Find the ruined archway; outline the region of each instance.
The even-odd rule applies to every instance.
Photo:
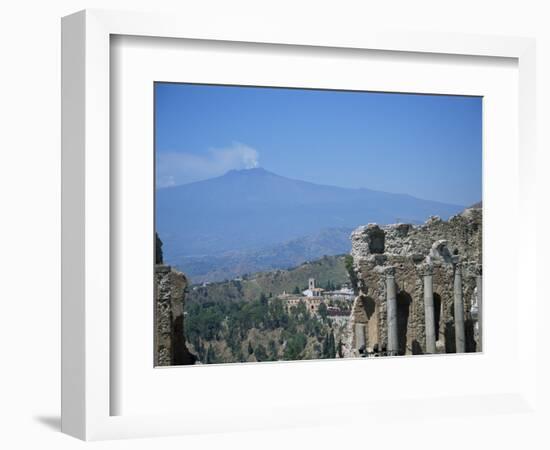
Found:
[[[411,295],[404,291],[400,291],[397,295],[396,304],[397,302],[397,323],[398,345],[398,355],[405,355],[407,347],[407,338],[408,326],[409,320],[410,308],[412,301]]]

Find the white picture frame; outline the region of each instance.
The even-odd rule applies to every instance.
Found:
[[[114,290],[111,273],[113,237],[112,233],[111,187],[116,183],[117,173],[112,173],[110,148],[113,144],[110,109],[113,101],[111,87],[112,35],[197,40],[204,44],[220,42],[297,46],[305,52],[326,48],[337,54],[351,49],[403,53],[425,58],[434,55],[453,55],[506,58],[516,61],[519,86],[517,131],[518,135],[519,176],[512,188],[518,200],[517,211],[526,227],[536,222],[532,179],[535,154],[535,44],[533,39],[436,33],[410,33],[380,30],[350,30],[346,32],[313,34],[303,31],[281,30],[254,24],[236,29],[229,24],[197,24],[191,18],[166,15],[88,10],[65,17],[62,23],[62,107],[62,172],[62,431],[85,440],[155,436],[215,431],[228,431],[329,423],[350,420],[355,416],[374,417],[380,414],[391,414],[392,402],[406,401],[409,414],[423,414],[427,402],[436,401],[442,415],[468,414],[467,402],[491,415],[504,404],[520,413],[534,407],[536,395],[536,337],[536,330],[525,311],[517,311],[517,339],[512,344],[523,349],[518,355],[519,366],[510,385],[498,392],[476,392],[469,397],[443,397],[440,389],[433,398],[393,396],[385,400],[345,399],[346,413],[336,407],[331,411],[329,403],[278,404],[264,410],[236,411],[235,406],[218,397],[208,400],[216,405],[216,412],[199,406],[192,412],[141,411],[113,414],[115,391],[122,388],[113,376],[112,369],[121,354],[113,348],[113,338],[117,333],[111,301]],[[535,241],[525,241],[517,250],[517,259],[533,261],[530,267],[518,266],[516,283],[522,282],[522,306],[527,311],[536,309],[536,290],[527,282],[536,260]],[[319,367],[337,373],[336,362],[278,365],[269,364],[249,365],[247,369],[260,378],[275,370],[279,374],[292,372],[296,376],[314,376]],[[376,361],[381,370],[394,371],[403,359]],[[183,378],[189,375],[180,369],[162,369],[155,372],[167,380],[169,371]],[[441,363],[449,370],[461,363],[458,355]],[[362,361],[350,361],[343,370],[354,371]],[[207,384],[210,368],[200,367],[201,375]],[[298,366],[305,367],[305,375],[299,373]],[[225,367],[227,373],[239,370]]]

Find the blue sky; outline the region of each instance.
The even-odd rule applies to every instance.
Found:
[[[355,188],[362,187],[391,192],[408,194],[421,198],[463,205],[469,205],[481,199],[482,145],[482,98],[476,97],[444,96],[223,86],[157,83],[155,87],[157,187],[182,184],[218,176],[232,169],[262,167],[283,176],[323,184]]]

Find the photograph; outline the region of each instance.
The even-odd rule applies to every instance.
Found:
[[[483,98],[478,96],[443,95],[302,88],[154,82],[155,238],[154,261],[154,366],[170,366],[428,355],[482,352],[482,190]]]
[[[401,448],[408,450],[550,450],[550,354],[550,297],[545,281],[550,272],[550,35],[548,1],[414,2],[280,0],[254,1],[21,0],[2,3],[2,164],[2,325],[2,423],[0,450],[152,450],[241,450]]]

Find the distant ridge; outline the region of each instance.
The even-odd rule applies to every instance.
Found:
[[[326,229],[354,228],[364,223],[375,222],[382,224],[398,222],[423,223],[430,215],[438,215],[445,219],[463,210],[464,206],[419,199],[405,194],[396,194],[366,189],[353,189],[330,186],[330,180],[324,185],[287,178],[260,168],[240,170],[232,170],[219,177],[183,185],[158,189],[156,193],[156,228],[164,244],[165,259],[170,265],[185,258],[216,256],[229,252],[257,251],[286,242],[317,234]]]
[[[244,274],[295,267],[308,261],[312,261],[327,255],[338,255],[350,253],[351,247],[351,242],[349,238],[353,228],[332,228],[323,230],[317,233],[254,250],[228,252],[218,255],[211,255],[195,257],[181,257],[174,260],[173,264],[186,273],[192,283],[201,283],[207,281],[221,281],[234,278]]]

